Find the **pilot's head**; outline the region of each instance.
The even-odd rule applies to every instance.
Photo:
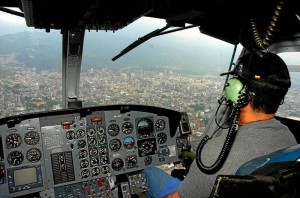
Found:
[[[231,74],[236,77],[245,85],[249,96],[249,101],[252,107],[255,111],[262,112],[269,114],[274,114],[277,110],[279,106],[282,102],[291,84],[288,68],[282,59],[278,55],[271,53],[262,53],[259,55],[255,53],[250,53],[245,55],[239,59],[236,66],[233,71],[229,72]]]

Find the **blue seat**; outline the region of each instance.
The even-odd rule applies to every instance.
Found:
[[[278,163],[283,162],[297,162],[300,157],[300,143],[296,145],[285,149],[280,150],[264,156],[254,159],[248,162],[243,165],[237,170],[236,175],[242,176],[244,175],[248,175],[250,174],[259,168],[268,164]]]
[[[241,198],[239,197],[248,198],[258,197],[269,198],[296,198],[300,197],[300,144],[284,149],[275,152],[252,160],[246,163],[239,168],[235,175],[218,175],[213,189],[210,198]]]

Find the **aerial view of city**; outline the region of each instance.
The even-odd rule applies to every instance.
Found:
[[[199,141],[199,137],[203,132],[208,121],[217,105],[217,102],[221,95],[225,79],[217,75],[186,75],[175,73],[171,71],[162,72],[139,70],[133,70],[129,68],[114,70],[108,68],[94,69],[92,68],[81,73],[79,94],[79,100],[82,100],[84,107],[117,104],[138,104],[154,106],[166,108],[188,113],[191,128],[193,132],[193,136],[192,141]],[[45,70],[37,71],[36,68],[29,68],[16,61],[13,56],[0,56],[0,109],[1,107],[0,117],[36,112],[56,110],[62,108],[62,77],[60,71],[55,71]],[[285,99],[285,104],[279,109],[279,115],[286,117],[299,117],[300,113],[294,106],[300,103],[297,99],[300,94],[297,82],[295,88],[291,89]],[[292,73],[292,78],[298,76]]]
[[[233,45],[223,42],[217,41],[200,34],[198,30],[161,37],[143,45],[128,56],[114,63],[107,57],[112,57],[129,43],[136,39],[137,35],[143,35],[142,30],[147,27],[140,23],[137,31],[126,31],[118,36],[114,34],[100,32],[94,33],[92,32],[86,35],[84,54],[80,79],[78,99],[82,101],[83,107],[119,104],[137,104],[161,107],[188,113],[193,136],[192,141],[198,141],[214,111],[222,94],[225,78],[218,75],[227,70],[232,53]],[[0,94],[0,118],[13,115],[62,109],[61,36],[59,32],[46,33],[37,31],[0,34]],[[299,95],[300,83],[300,73],[291,73],[292,86],[285,98],[284,104],[280,108],[277,115],[284,117],[291,117],[296,119],[300,118],[300,109],[294,108],[300,105]],[[239,45],[237,54],[242,49]]]
[[[116,71],[106,68],[102,69],[91,69],[86,72],[82,72],[80,83],[80,94],[79,99],[83,101],[83,106],[95,106],[117,104],[137,104],[148,105],[188,112],[191,127],[195,133],[199,135],[203,130],[220,95],[224,83],[224,79],[218,76],[206,75],[200,76],[182,75],[169,72],[160,72],[124,69]],[[61,73],[57,72],[44,70],[37,72],[35,68],[30,68],[22,66],[22,64],[15,62],[16,67],[11,65],[15,59],[7,57],[1,59],[0,99],[1,117],[20,114],[61,109],[62,97]],[[9,68],[6,64],[10,64]]]

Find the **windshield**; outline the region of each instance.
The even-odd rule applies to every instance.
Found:
[[[86,32],[85,36],[79,90],[79,100],[82,100],[84,107],[92,106],[118,104],[140,104],[167,108],[187,112],[189,116],[190,124],[195,138],[192,138],[196,145],[198,140],[197,136],[201,135],[222,93],[225,77],[220,77],[220,73],[228,70],[234,49],[233,45],[201,34],[198,28],[194,28],[152,38],[121,57],[115,61],[110,60],[125,48],[140,37],[154,30],[165,26],[165,20],[141,18],[128,26],[115,32],[96,31]],[[0,106],[1,110],[0,117],[26,113],[62,109],[62,35],[56,29],[47,34],[42,30],[36,30],[25,26],[25,22],[16,24],[1,20],[0,24],[3,31],[0,37]],[[278,116],[289,117],[300,117],[300,111],[293,107],[299,106],[299,73],[291,72],[292,86],[278,112]],[[287,64],[300,64],[293,62],[296,56],[282,55]],[[241,46],[237,47],[234,63],[241,50]]]
[[[180,111],[187,111],[190,117],[191,125],[195,131],[202,130],[206,123],[215,104],[220,96],[225,78],[218,75],[227,70],[230,62],[234,46],[229,44],[201,34],[198,28],[191,29],[155,37],[144,43],[115,61],[110,60],[122,50],[140,37],[154,30],[165,26],[165,20],[142,18],[123,29],[115,32],[96,31],[86,32],[85,36],[82,63],[82,68],[80,82],[79,99],[83,101],[83,107],[89,106],[117,104],[139,104],[155,106],[173,109]],[[61,80],[62,76],[61,67],[61,56],[62,36],[58,30],[47,33],[41,30],[35,30],[28,27],[26,32],[24,25],[18,24],[21,31],[11,31],[1,36],[1,105],[2,112],[0,117],[24,113],[60,109],[62,101],[61,92]],[[1,22],[3,27],[8,25]],[[241,52],[239,47],[237,53]]]

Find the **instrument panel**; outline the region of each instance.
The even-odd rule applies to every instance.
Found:
[[[156,166],[179,161],[178,155],[183,146],[181,139],[187,140],[190,131],[181,131],[183,113],[171,110],[155,107],[135,105],[117,105],[46,112],[16,116],[0,119],[0,194],[14,197],[37,193],[41,197],[130,197],[135,194],[133,188],[138,188],[144,192],[147,190],[145,177],[142,170],[149,166]]]

